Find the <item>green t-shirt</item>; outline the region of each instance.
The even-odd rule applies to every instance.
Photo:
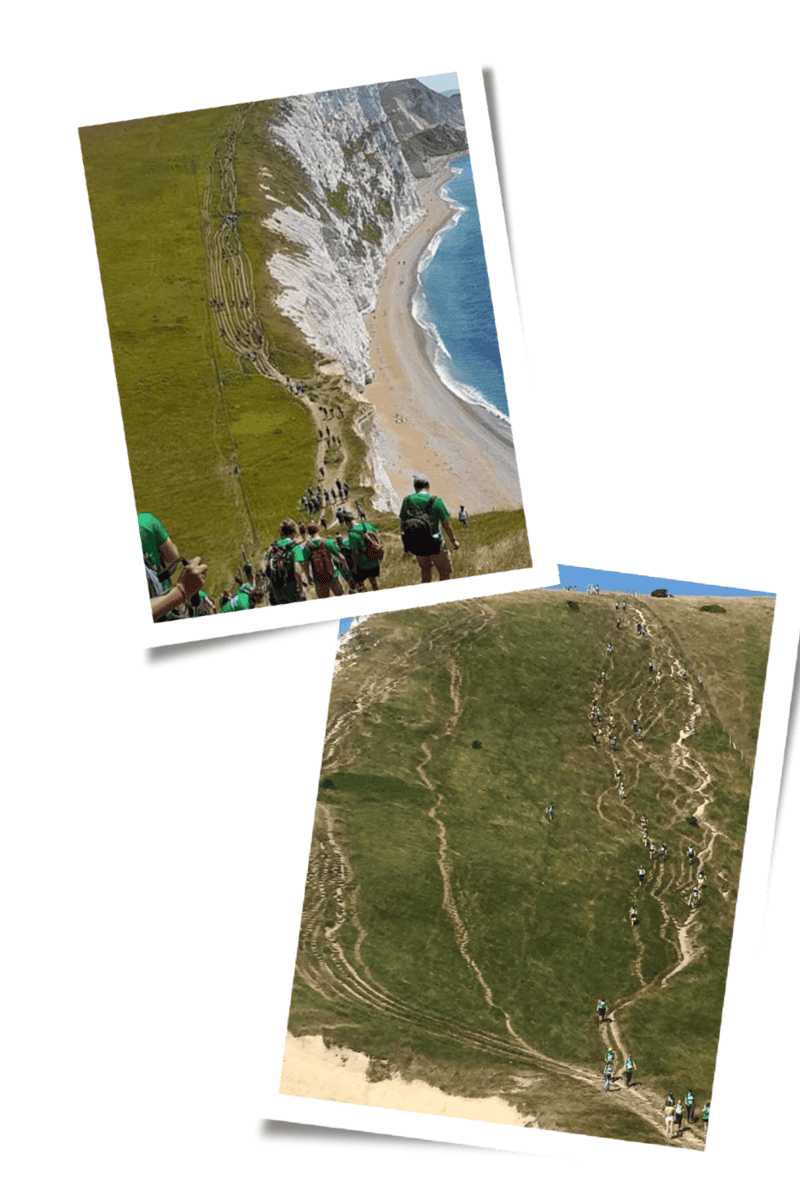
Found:
[[[169,535],[167,530],[157,517],[150,513],[138,513],[138,519],[142,552],[149,557],[157,572],[161,571],[165,565],[161,557],[160,548],[168,539]],[[161,586],[163,591],[168,591],[170,586],[169,581],[164,581]]]
[[[223,613],[246,610],[252,608],[252,601],[249,591],[240,589],[232,599],[222,606],[220,611]]]
[[[443,537],[440,531],[441,522],[449,519],[450,514],[443,500],[439,497],[435,497],[429,512],[433,536],[437,538],[439,542],[443,545]],[[406,496],[402,503],[399,516],[401,522],[415,511],[425,509],[431,499],[430,493],[424,492],[417,492]]]
[[[270,581],[269,585],[270,597],[272,604],[281,604],[294,602],[299,599],[298,587],[293,573],[284,587],[277,587]],[[276,545],[283,547],[292,547],[292,553],[291,557],[292,563],[304,564],[307,560],[307,551],[305,547],[297,543],[291,538],[282,538],[277,541]]]
[[[341,553],[336,541],[333,539],[325,538],[324,543],[332,556],[333,576],[334,580],[338,579],[341,573],[340,567],[337,564],[336,559]],[[311,557],[309,547],[323,544],[323,539],[319,537],[309,539],[304,547],[300,548],[304,550],[305,560],[311,567]]]
[[[375,526],[367,521],[352,526],[347,538],[343,540],[346,547],[355,552],[355,570],[360,571],[366,570],[378,564],[378,560],[369,557],[366,552],[363,534],[367,532],[378,532]]]

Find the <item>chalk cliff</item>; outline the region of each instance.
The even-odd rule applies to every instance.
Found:
[[[424,213],[415,178],[429,173],[436,158],[466,147],[460,102],[434,93],[414,79],[399,83],[367,86],[293,97],[280,101],[269,129],[269,137],[291,155],[301,168],[308,187],[289,206],[273,210],[263,224],[296,244],[297,252],[275,252],[267,266],[282,288],[277,304],[319,353],[340,361],[347,379],[360,388],[370,379],[368,339],[361,316],[373,310],[386,257]]]

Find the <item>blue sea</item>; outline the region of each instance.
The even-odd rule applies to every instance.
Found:
[[[508,423],[508,408],[476,199],[470,157],[466,156],[451,163],[456,174],[442,189],[443,196],[456,206],[451,222],[433,238],[421,259],[418,271],[419,285],[412,304],[413,316],[435,342],[434,366],[442,381],[463,400],[488,407]]]

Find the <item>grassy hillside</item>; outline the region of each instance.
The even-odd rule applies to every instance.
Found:
[[[159,516],[183,554],[201,554],[209,566],[208,590],[214,596],[230,586],[244,556],[255,561],[283,518],[299,516],[298,499],[324,466],[326,481],[338,477],[351,483],[351,506],[357,497],[371,514],[372,488],[364,485],[365,447],[353,426],[365,406],[277,308],[278,287],[264,264],[277,249],[294,254],[298,249],[262,224],[273,208],[297,205],[310,186],[295,162],[267,135],[272,101],[83,128],[80,135],[136,505]],[[460,569],[462,574],[505,569],[493,564],[507,555],[493,546]],[[384,586],[415,582],[415,574],[386,566]],[[514,566],[531,565],[525,534],[513,550]],[[336,438],[320,438],[327,426]]]
[[[691,641],[701,600],[661,607],[629,598],[626,612],[614,607],[623,597],[531,592],[370,618],[345,642],[334,684],[290,1023],[292,1033],[315,1033],[370,1055],[379,1070],[415,1077],[460,1095],[501,1094],[541,1126],[646,1141],[663,1139],[661,1109],[666,1092],[693,1088],[700,1103],[710,1098],[751,778],[744,755],[732,745],[724,699],[765,666],[772,615],[771,602],[730,601],[731,614],[710,614],[703,640]],[[636,1087],[603,1094],[600,1079],[606,1047],[637,1061]],[[736,714],[751,729],[759,724],[760,691],[748,687]],[[666,858],[650,858],[639,824],[645,813],[649,840],[668,845]],[[699,864],[705,875],[699,908],[688,907]],[[612,1019],[600,1028],[594,1008],[603,995]],[[696,680],[697,672],[714,680],[716,706]],[[685,635],[693,645],[690,675],[678,641]],[[693,1128],[674,1144],[701,1146]],[[638,926],[629,921],[630,904],[638,907]],[[588,720],[595,703],[603,720]]]
[[[211,279],[215,245],[210,239],[233,201],[220,167],[233,131],[260,114],[230,107],[81,129],[82,148],[137,509],[157,512],[184,553],[202,553],[211,568],[212,588],[229,582],[240,560],[240,548],[270,536],[280,517],[291,511],[315,471],[315,428],[309,410],[277,380],[262,376],[221,338],[210,300],[220,289]],[[240,153],[239,171],[246,179],[255,172],[250,143]],[[303,349],[295,328],[285,321],[280,329],[281,342]],[[255,290],[263,291],[265,271],[255,254]],[[304,366],[294,356],[298,375],[308,375],[310,356],[306,348]],[[278,338],[276,321],[269,331]]]

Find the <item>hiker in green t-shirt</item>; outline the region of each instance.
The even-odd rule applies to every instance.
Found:
[[[309,522],[307,528],[308,537],[303,548],[307,566],[313,578],[318,598],[326,598],[333,592],[336,596],[344,594],[341,578],[342,569],[346,564],[334,539],[319,537],[319,525],[315,522]]]
[[[263,597],[262,593],[258,592],[252,584],[245,584],[240,587],[235,595],[227,602],[222,606],[220,612],[225,613],[247,610],[256,606]]]
[[[168,569],[178,563],[182,557],[161,521],[152,513],[138,513],[140,538],[150,590],[151,614],[154,621],[161,621],[174,611],[176,616],[183,615],[176,611],[201,589],[205,580],[208,568],[199,556],[185,561],[177,583],[170,585]]]
[[[450,514],[443,500],[430,494],[430,482],[426,475],[418,474],[413,477],[414,492],[404,497],[399,514],[401,535],[406,552],[414,554],[420,567],[422,582],[431,582],[432,571],[435,566],[440,580],[450,579],[452,571],[449,555],[441,530],[445,533],[454,550],[460,548],[449,521]]]
[[[305,548],[296,542],[298,531],[296,523],[289,518],[282,522],[279,531],[279,537],[266,551],[262,570],[267,577],[270,605],[280,605],[305,600],[305,589],[310,583],[307,559]]]
[[[364,592],[367,580],[372,590],[380,590],[378,581],[381,567],[380,559],[371,557],[367,552],[365,534],[369,533],[378,534],[376,527],[368,521],[355,522],[355,517],[349,511],[342,509],[337,514],[340,522],[348,529],[348,535],[341,541],[350,558],[352,582],[357,592]]]
[[[705,1106],[701,1117],[704,1131],[707,1132],[709,1119],[710,1109],[710,1100]]]

